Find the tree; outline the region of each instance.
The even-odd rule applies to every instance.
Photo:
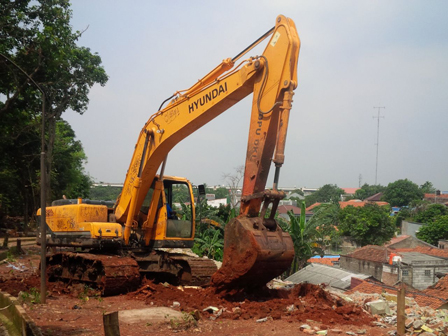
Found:
[[[233,174],[223,174],[223,179],[227,181],[228,182],[230,198],[230,203],[231,207],[235,209],[240,207],[240,197],[241,193],[239,192],[241,187],[241,180],[243,179],[244,175],[244,166],[240,166],[236,168],[235,169],[235,173]]]
[[[339,228],[343,236],[351,236],[356,242],[362,246],[369,245],[367,244],[381,245],[390,240],[395,235],[395,227],[394,223],[389,215],[389,207],[379,206],[375,204],[367,204],[363,207],[358,207],[348,206],[341,210],[339,217],[340,223]]]
[[[379,185],[370,185],[366,183],[360,189],[356,190],[354,197],[356,199],[364,200],[365,199],[378,193],[384,192],[386,188],[386,187]]]
[[[412,218],[416,221],[420,223],[424,223],[428,224],[433,222],[437,220],[440,216],[448,215],[448,210],[446,206],[441,204],[431,204],[427,206],[427,208],[417,214]]]
[[[321,235],[317,229],[317,223],[309,221],[307,222],[305,217],[306,209],[305,202],[302,202],[301,207],[301,213],[300,217],[296,217],[292,211],[288,211],[289,223],[284,221],[279,221],[279,224],[285,232],[289,233],[293,241],[295,253],[292,265],[291,264],[290,274],[294,273],[305,266],[308,259],[317,254],[323,255],[323,251],[321,246],[317,243],[321,240]]]
[[[122,190],[122,188],[120,187],[106,186],[95,186],[97,187],[92,187],[90,191],[90,198],[95,200],[116,201]]]
[[[69,124],[63,120],[59,120],[56,125],[56,137],[54,153],[53,168],[51,176],[51,183],[52,199],[60,199],[64,195],[68,198],[88,198],[92,182],[91,177],[84,172],[84,164],[87,159],[80,141],[75,139],[75,133]]]
[[[424,193],[434,193],[436,192],[436,188],[433,186],[432,182],[428,181],[425,182],[425,183],[420,186],[420,190]]]
[[[405,206],[410,205],[411,201],[423,199],[424,194],[418,185],[407,179],[401,179],[389,184],[384,192],[383,199],[387,202],[392,206]]]
[[[46,122],[47,128],[46,155],[47,177],[51,174],[54,161],[54,153],[56,138],[56,125],[64,111],[71,109],[81,114],[86,111],[89,100],[88,95],[91,87],[97,83],[104,85],[108,78],[101,64],[101,59],[97,54],[93,54],[89,48],[77,46],[77,41],[83,32],[73,32],[70,23],[71,16],[70,3],[66,0],[39,1],[24,0],[22,1],[2,1],[0,9],[0,52],[12,60],[34,79],[36,83],[46,91]],[[36,132],[36,127],[40,126],[41,110],[41,96],[34,86],[31,86],[28,79],[8,62],[1,57],[0,63],[0,117],[8,119],[20,113],[27,114],[22,123],[23,132]],[[47,178],[47,189],[50,190],[51,179]],[[2,135],[0,142],[9,135]]]
[[[337,228],[340,222],[339,219],[340,212],[341,210],[339,202],[333,202],[331,203],[325,203],[318,206],[313,209],[314,214],[309,221],[315,225],[321,236],[322,240],[322,245],[326,247],[328,246],[332,246],[336,248],[340,243],[341,238],[340,232]]]
[[[444,215],[437,218],[435,221],[421,227],[415,236],[420,239],[430,244],[437,246],[439,240],[448,238],[448,215]]]
[[[306,206],[309,206],[317,202],[322,202],[320,203],[335,201],[339,201],[341,197],[342,194],[344,194],[344,191],[336,185],[327,184],[312,194],[308,196],[305,197]]]

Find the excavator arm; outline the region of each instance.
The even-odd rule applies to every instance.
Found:
[[[129,244],[129,238],[148,190],[153,186],[154,192],[148,217],[143,226],[146,231],[145,240],[148,245],[154,224],[154,213],[162,193],[163,172],[168,154],[175,145],[253,92],[252,108],[240,214],[235,223],[229,223],[226,228],[223,270],[231,273],[235,276],[226,274],[226,284],[230,283],[228,279],[238,279],[249,273],[255,274],[254,269],[267,267],[276,271],[266,271],[267,278],[277,276],[289,266],[294,253],[291,237],[280,230],[273,218],[279,200],[284,195],[277,190],[279,170],[284,161],[284,152],[289,115],[292,103],[293,91],[297,85],[297,66],[300,42],[293,20],[278,15],[275,27],[259,39],[242,53],[232,59],[227,59],[188,90],[176,93],[168,105],[150,117],[140,133],[125,181],[122,193],[117,201],[115,209],[116,220],[125,224],[124,236],[125,244]],[[270,39],[262,55],[248,58],[235,66],[243,54],[269,36]],[[228,260],[248,253],[258,255],[253,262],[244,266],[249,269],[229,270],[238,263]],[[264,191],[272,160],[276,166],[273,190]],[[272,217],[264,219],[267,206],[273,204]],[[222,284],[223,280],[218,276],[214,278],[215,284]],[[238,250],[238,255],[226,253],[231,250]],[[247,278],[246,283],[251,280],[253,276]],[[157,172],[162,167],[157,179]]]

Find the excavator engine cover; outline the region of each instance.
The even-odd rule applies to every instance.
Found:
[[[226,225],[224,239],[224,254],[222,267],[212,276],[211,284],[219,290],[258,287],[265,285],[267,282],[280,275],[290,267],[294,256],[294,246],[291,237],[280,228],[274,220],[269,220],[258,217],[253,218],[243,217],[234,219]]]

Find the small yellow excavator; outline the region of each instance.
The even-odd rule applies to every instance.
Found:
[[[120,196],[112,208],[100,201],[78,200],[59,200],[46,208],[47,230],[47,246],[72,247],[81,252],[59,252],[47,256],[48,276],[50,280],[74,280],[94,284],[107,295],[133,290],[138,286],[142,275],[177,284],[205,285],[210,283],[219,288],[227,288],[263,285],[286,270],[290,266],[294,253],[293,243],[289,235],[281,230],[274,218],[278,204],[285,194],[277,189],[280,168],[284,162],[284,152],[289,116],[292,104],[293,92],[297,85],[297,69],[300,41],[293,21],[281,15],[276,18],[275,26],[234,58],[225,60],[188,90],[178,92],[163,102],[158,112],[152,115],[141,130]],[[188,179],[164,175],[168,153],[179,142],[240,101],[252,92],[253,99],[241,202],[240,215],[227,224],[225,229],[223,266],[218,271],[213,261],[184,253],[186,249],[193,247],[195,231],[195,211],[192,187]],[[178,202],[191,203],[191,213],[183,219],[177,217],[171,210]],[[244,54],[270,36],[262,55],[241,59]],[[273,189],[265,191],[271,160],[275,166]]]

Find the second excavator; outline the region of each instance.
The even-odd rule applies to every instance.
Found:
[[[113,208],[99,202],[82,200],[76,202],[61,200],[46,208],[48,246],[76,247],[78,252],[60,252],[47,257],[49,279],[79,280],[97,285],[106,295],[131,290],[138,286],[141,276],[145,275],[178,284],[193,284],[200,285],[211,283],[218,288],[227,288],[263,285],[289,268],[294,254],[294,247],[290,236],[281,230],[274,217],[280,200],[285,194],[277,189],[280,169],[283,164],[287,130],[294,91],[297,86],[297,69],[300,41],[293,21],[280,14],[274,27],[234,58],[225,60],[188,90],[178,92],[163,103],[158,112],[152,115],[141,130],[125,180],[123,189]],[[242,192],[240,215],[225,226],[223,266],[215,273],[216,267],[213,261],[185,254],[183,249],[193,247],[195,228],[194,198],[191,183],[187,179],[164,175],[169,151],[179,142],[240,101],[252,92],[253,99]],[[191,213],[182,219],[172,212],[176,202],[191,203]],[[262,55],[241,59],[245,54],[267,38],[268,42]],[[273,189],[265,190],[271,163],[275,165]]]

